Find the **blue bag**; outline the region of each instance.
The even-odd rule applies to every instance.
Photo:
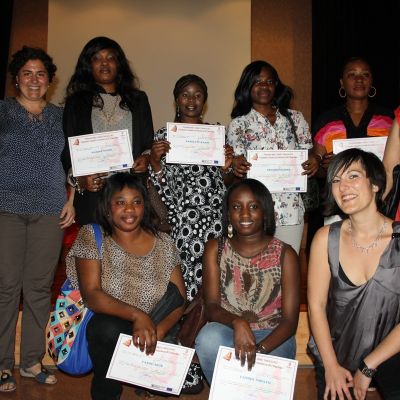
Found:
[[[68,278],[61,287],[60,294],[56,301],[55,308],[50,315],[50,320],[46,335],[48,352],[60,370],[72,375],[81,375],[90,372],[93,366],[88,351],[88,345],[86,337],[86,328],[89,321],[94,313],[84,305],[81,295],[79,290],[73,288]],[[94,231],[97,247],[100,255],[102,242],[102,234],[99,225],[92,224]]]

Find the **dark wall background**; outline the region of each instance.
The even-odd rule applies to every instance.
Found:
[[[373,70],[374,84],[377,90],[377,94],[373,101],[378,104],[394,109],[400,104],[400,56],[399,45],[400,25],[399,21],[400,9],[400,1],[396,0],[375,1],[371,2],[355,0],[312,0],[312,63],[313,67],[312,88],[312,117],[313,121],[323,112],[344,101],[338,96],[340,73],[342,65],[347,58],[353,56],[360,56],[366,58]],[[390,52],[385,49],[389,44]]]
[[[0,4],[0,98],[3,99],[4,97],[6,81],[7,68],[9,52],[10,42],[11,27],[13,10],[13,0],[2,0]]]

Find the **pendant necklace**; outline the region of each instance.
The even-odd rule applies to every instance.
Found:
[[[103,110],[101,110],[104,117],[109,125],[114,116],[116,112],[117,104],[119,103],[120,97],[121,96],[117,95],[116,94],[113,107],[110,113],[108,114],[105,112],[104,107],[105,109],[104,104],[102,109]]]
[[[372,243],[371,243],[367,246],[363,246],[358,243],[353,236],[353,233],[351,221],[349,221],[348,230],[349,233],[351,237],[351,241],[352,247],[358,249],[363,253],[369,254],[367,253],[373,248],[377,247],[378,242],[382,237],[385,229],[387,225],[387,223],[385,220],[384,222],[376,237]]]

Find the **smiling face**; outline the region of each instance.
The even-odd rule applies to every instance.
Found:
[[[118,70],[117,59],[114,50],[110,49],[103,49],[94,54],[91,60],[91,64],[92,74],[94,79],[96,83],[104,88],[108,92],[114,92],[116,85],[116,81]]]
[[[348,98],[353,99],[366,99],[371,88],[372,84],[372,73],[370,68],[368,64],[361,60],[356,60],[348,63],[345,67],[343,71],[343,75],[340,81],[342,87],[344,88]]]
[[[262,68],[258,77],[251,90],[251,97],[254,109],[258,105],[262,106],[269,105],[272,103],[275,93],[276,85],[277,83],[272,74],[267,68]]]
[[[334,176],[331,184],[332,186],[332,193],[335,200],[340,209],[346,214],[351,215],[355,213],[371,207],[376,208],[375,196],[379,189],[378,186],[371,184],[361,163],[358,161],[353,163],[346,169],[342,169]]]
[[[200,118],[202,114],[205,101],[205,96],[203,90],[199,84],[193,82],[185,86],[179,94],[176,99],[176,103],[179,109],[181,117],[181,122],[192,123],[196,123],[200,122]]]
[[[115,193],[111,199],[111,217],[113,229],[125,232],[130,232],[141,229],[140,225],[144,214],[144,202],[142,194],[136,189],[132,189],[126,186],[122,190]]]
[[[252,191],[248,187],[242,186],[232,191],[232,192],[229,198],[228,210],[229,214],[229,220],[235,232],[241,236],[248,236],[260,233],[264,231],[263,224],[264,226],[264,213],[261,205]]]
[[[49,79],[47,71],[42,61],[37,59],[33,60],[28,60],[24,65],[19,71],[16,77],[16,81],[18,84],[19,92],[20,90],[19,97],[24,101],[42,101],[46,93],[49,86]]]

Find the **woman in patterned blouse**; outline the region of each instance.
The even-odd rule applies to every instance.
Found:
[[[245,67],[235,92],[235,104],[231,114],[232,120],[228,128],[227,141],[233,148],[236,157],[233,164],[235,176],[243,178],[252,165],[246,159],[246,150],[273,150],[312,149],[312,143],[308,125],[301,112],[289,109],[288,107],[292,97],[292,91],[280,81],[278,74],[274,67],[265,61],[255,61]],[[277,227],[276,236],[293,247],[298,254],[304,225],[304,207],[301,197],[298,193],[273,193]],[[302,166],[306,175],[311,176],[317,172],[319,165],[319,158],[310,153],[307,161]]]
[[[235,348],[236,358],[240,358],[242,366],[247,362],[249,370],[253,366],[257,352],[289,358],[295,358],[296,348],[294,335],[297,327],[299,312],[299,293],[300,283],[298,257],[291,247],[274,237],[275,227],[274,209],[271,194],[263,184],[253,179],[245,179],[232,185],[225,195],[223,216],[224,234],[223,239],[213,239],[207,243],[204,255],[204,296],[209,323],[205,325],[196,339],[196,350],[204,373],[210,384],[219,345]]]

